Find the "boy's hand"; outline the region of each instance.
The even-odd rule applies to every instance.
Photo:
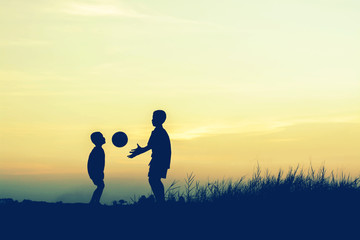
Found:
[[[137,143],[137,148],[135,149],[133,149],[129,152],[132,154],[128,155],[128,158],[133,158],[138,155],[142,153],[143,153],[143,148],[141,148]]]

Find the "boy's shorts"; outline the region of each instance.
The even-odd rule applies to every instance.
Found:
[[[94,184],[94,185],[99,186],[104,186],[104,180],[103,182],[104,177],[104,173],[103,172],[99,172],[101,173],[89,174],[89,175]]]
[[[148,174],[148,177],[160,178],[164,178],[165,180],[167,173],[168,169],[167,168],[163,168],[155,167],[151,165],[150,166]]]
[[[99,186],[104,186],[104,182],[103,179],[90,179],[93,181],[94,185]]]

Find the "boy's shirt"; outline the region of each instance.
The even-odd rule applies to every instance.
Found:
[[[103,173],[105,165],[105,153],[102,147],[94,147],[89,156],[88,163],[87,168],[88,166],[88,171],[90,178],[104,178],[104,173]]]
[[[148,142],[148,146],[152,149],[152,154],[151,156],[152,158],[149,164],[149,165],[156,166],[160,168],[164,168],[168,169],[170,168],[171,152],[171,146],[169,137],[166,131],[163,127],[156,127],[152,132]]]

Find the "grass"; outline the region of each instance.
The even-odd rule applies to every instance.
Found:
[[[264,171],[258,166],[250,178],[247,179],[244,177],[234,180],[233,179],[209,181],[203,184],[196,180],[195,174],[189,173],[184,180],[184,185],[180,186],[179,181],[173,181],[165,192],[167,203],[200,204],[230,203],[237,204],[241,204],[241,202],[253,200],[276,201],[292,198],[293,201],[297,199],[302,200],[310,199],[314,201],[325,200],[330,197],[334,200],[346,198],[360,198],[360,181],[359,177],[353,178],[349,175],[344,173],[336,174],[332,171],[328,173],[324,165],[316,171],[311,165],[308,169],[297,167],[291,168],[286,172],[280,169],[276,174],[272,174],[267,170]],[[133,199],[132,204],[142,203],[149,199],[154,200],[152,196],[143,196],[139,199]]]
[[[246,237],[250,239],[269,239],[283,237],[297,239],[351,239],[360,222],[360,181],[358,176],[354,178],[347,174],[330,172],[323,166],[316,170],[311,166],[307,169],[298,167],[290,168],[286,171],[279,170],[273,175],[267,170],[263,170],[258,166],[252,175],[247,178],[215,180],[204,183],[199,182],[193,173],[188,174],[182,183],[174,180],[166,190],[166,198],[167,204],[160,209],[148,206],[154,205],[154,199],[151,195],[147,197],[143,196],[129,205],[135,209],[155,209],[147,215],[157,215],[162,211],[166,219],[184,229],[193,227],[192,231],[198,232],[201,238],[206,237],[213,239],[215,235],[221,238]]]
[[[93,237],[96,232],[100,238],[110,239],[116,236],[130,236],[135,239],[139,236],[150,238],[159,238],[159,232],[172,236],[190,239],[231,239],[235,237],[247,239],[277,239],[281,236],[294,239],[353,239],[352,234],[357,234],[360,216],[360,186],[359,179],[343,173],[328,172],[324,166],[315,171],[311,165],[307,170],[298,166],[287,171],[280,170],[274,174],[257,166],[256,170],[249,178],[215,180],[204,183],[199,182],[193,173],[188,174],[181,185],[181,181],[173,181],[166,190],[166,205],[157,205],[152,195],[135,198],[129,203],[122,200],[114,202],[113,206],[103,206],[99,208],[91,208],[86,204],[71,204],[24,201],[20,203],[4,199],[0,201],[0,211],[2,215],[0,225],[6,230],[16,229],[10,234],[27,235],[31,230],[36,237],[40,232],[49,236],[62,233],[64,237],[76,233],[81,240],[85,236]],[[18,228],[27,230],[18,232]]]

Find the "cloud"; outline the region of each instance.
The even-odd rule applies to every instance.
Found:
[[[213,134],[221,129],[221,127],[217,126],[205,126],[203,127],[199,127],[183,131],[178,131],[171,135],[171,138],[175,140],[189,140],[207,135]]]
[[[33,161],[31,163],[25,162],[20,162],[16,161],[12,162],[6,162],[2,159],[2,169],[0,170],[0,174],[5,175],[11,173],[11,175],[31,175],[33,176],[43,174],[52,174],[57,171],[54,167],[48,164],[41,163],[37,163]]]
[[[74,15],[93,16],[122,16],[126,17],[137,18],[144,17],[144,15],[140,14],[137,12],[129,8],[123,8],[125,7],[120,8],[116,6],[112,5],[89,4],[81,4],[73,3],[64,9],[64,12],[70,14]]]
[[[244,122],[238,123],[220,124],[203,126],[195,127],[190,129],[184,130],[175,130],[173,134],[171,134],[171,138],[175,140],[191,140],[196,138],[226,134],[240,134],[253,135],[273,133],[273,132],[280,131],[285,127],[291,125],[290,123],[286,123],[274,122],[271,121],[267,122],[260,122],[256,123],[255,121],[248,122]]]
[[[178,18],[171,16],[156,15],[152,15],[140,12],[128,6],[121,6],[105,4],[91,4],[75,3],[71,3],[64,8],[63,11],[68,14],[82,16],[113,16],[129,18],[149,20],[163,22],[185,24],[189,24],[206,25],[214,27],[220,27],[215,24],[207,23],[193,20]]]
[[[270,120],[258,121],[254,120],[250,121],[243,121],[238,123],[220,124],[203,126],[199,126],[188,129],[178,129],[174,128],[173,132],[170,137],[174,140],[191,140],[196,138],[220,135],[227,134],[242,134],[246,136],[251,136],[264,135],[282,132],[294,126],[309,124],[343,123],[360,123],[360,119],[356,115],[332,116],[326,116],[318,117],[298,118],[283,120]],[[294,138],[275,138],[268,140],[274,142],[288,142],[297,141],[300,139]]]
[[[273,139],[269,139],[270,142],[290,142],[299,141],[299,139],[295,138],[275,138]]]
[[[18,39],[14,40],[0,41],[0,46],[38,46],[49,45],[50,43],[51,42],[41,40],[29,39]]]

